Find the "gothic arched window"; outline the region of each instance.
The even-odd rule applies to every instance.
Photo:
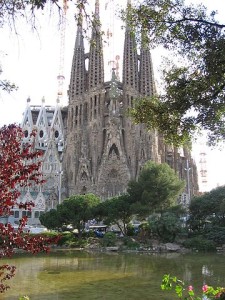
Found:
[[[115,144],[113,144],[110,149],[109,152],[109,156],[114,154],[117,155],[118,159],[120,157],[118,148],[117,147]]]

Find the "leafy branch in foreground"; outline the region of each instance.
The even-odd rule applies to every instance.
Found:
[[[5,91],[9,93],[17,89],[16,85],[15,84],[10,82],[11,81],[5,80],[0,80],[0,90],[1,90]]]
[[[194,289],[194,287],[190,285],[186,289],[185,287],[185,283],[179,279],[175,276],[170,276],[169,274],[165,274],[162,280],[161,289],[165,291],[169,291],[174,290],[176,294],[179,299],[190,300],[199,300],[206,299],[208,300],[213,299],[224,300],[225,298],[225,288],[221,287],[214,288],[214,287],[206,285],[206,284],[202,286],[202,295],[200,296],[196,296]]]
[[[14,124],[13,124],[0,128],[0,217],[6,218],[12,213],[12,209],[17,207],[26,210],[31,210],[31,207],[35,205],[32,202],[18,203],[18,199],[21,194],[21,187],[26,188],[35,185],[41,185],[43,182],[43,178],[40,169],[42,152],[34,150],[34,139],[35,133],[34,131],[30,133],[30,143],[22,144],[22,139],[24,134],[21,128]],[[0,219],[0,258],[12,256],[18,248],[19,249],[30,253],[49,252],[51,244],[57,243],[58,237],[54,238],[48,238],[41,235],[31,235],[23,230],[27,222],[27,217],[23,217],[20,221],[18,229],[15,228],[9,223],[4,224]],[[13,277],[16,269],[14,266],[2,265],[0,268],[0,293],[3,292],[10,287],[4,282]]]
[[[15,84],[10,82],[11,81],[5,80],[0,80],[0,92],[1,90],[7,92],[7,93],[11,93],[13,91],[17,90],[18,88]],[[0,64],[0,76],[2,73],[2,69]]]
[[[140,100],[132,112],[135,122],[143,122],[147,124],[150,129],[157,129],[164,134],[166,140],[177,145],[186,143],[185,141],[190,140],[194,133],[202,129],[206,130],[208,134],[208,141],[210,145],[214,145],[219,141],[225,138],[225,53],[225,25],[220,23],[215,19],[216,15],[215,11],[208,13],[206,8],[202,5],[186,5],[184,0],[146,0],[141,3],[129,8],[126,18],[129,25],[137,35],[142,38],[142,43],[150,43],[150,47],[153,48],[160,45],[170,52],[176,59],[176,63],[170,64],[164,67],[162,74],[163,85],[162,92],[152,98],[145,98]]]

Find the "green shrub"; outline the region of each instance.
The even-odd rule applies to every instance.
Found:
[[[117,238],[115,234],[116,233],[110,232],[106,232],[101,241],[102,246],[107,247],[115,246],[116,244]]]
[[[134,236],[135,234],[135,229],[133,225],[132,224],[128,224],[127,227],[127,236]]]
[[[136,241],[133,239],[129,237],[125,237],[123,238],[124,246],[126,246],[127,249],[134,250],[138,249],[140,246],[140,244]]]
[[[46,231],[48,232],[44,232],[40,234],[46,237],[53,238],[57,236],[61,235],[61,233],[53,231]]]
[[[82,234],[82,238],[96,237],[94,236],[96,236],[94,231],[89,231],[87,232],[83,231]]]
[[[221,246],[221,245],[225,244],[225,227],[221,227],[215,226],[211,228],[206,232],[205,237],[209,240],[214,242],[217,246]]]
[[[67,233],[62,233],[57,245],[61,246],[66,245],[68,245],[69,241],[72,241],[74,238],[74,234],[70,232],[65,232]]]
[[[148,220],[153,236],[158,236],[162,242],[174,242],[177,236],[181,231],[181,222],[179,217],[177,217],[174,213],[168,212],[166,212],[161,215],[155,214],[151,215]]]
[[[193,249],[201,251],[214,251],[216,248],[216,246],[214,242],[206,239],[201,236],[197,236],[197,237],[190,238],[183,242],[184,247]]]
[[[73,239],[66,241],[65,245],[69,247],[70,248],[84,248],[87,244],[87,240],[85,239],[81,239],[74,237],[73,238]]]

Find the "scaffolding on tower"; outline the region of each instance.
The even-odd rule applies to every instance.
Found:
[[[61,103],[63,99],[64,79],[65,81],[64,72],[64,66],[65,48],[65,41],[66,23],[66,16],[68,7],[67,2],[69,0],[63,0],[63,8],[61,20],[60,37],[60,45],[59,64],[59,72],[57,78],[58,83],[57,96],[57,103]]]
[[[119,82],[120,78],[120,63],[119,65],[120,55],[116,54],[117,50],[115,48],[115,31],[114,33],[115,27],[115,15],[116,17],[115,5],[116,5],[114,0],[107,0],[105,4],[105,10],[108,15],[109,13],[109,17],[107,18],[106,25],[106,41],[105,46],[108,47],[107,51],[108,55],[106,59],[107,64],[112,66],[110,69],[110,79],[112,70],[113,68],[115,71],[116,77]]]
[[[204,143],[201,143],[200,146],[200,152],[199,154],[200,158],[199,162],[200,166],[200,188],[202,192],[204,192],[208,191],[208,180],[207,163],[207,155]]]
[[[120,79],[119,74],[119,62],[120,56],[118,55],[116,55],[115,60],[112,60],[108,61],[108,65],[112,64],[113,68],[115,71],[116,78],[119,82]]]

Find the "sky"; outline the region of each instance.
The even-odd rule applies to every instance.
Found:
[[[16,21],[16,33],[14,28],[5,27],[0,29],[1,44],[0,45],[0,63],[2,70],[1,79],[6,78],[15,83],[20,88],[10,95],[0,92],[0,126],[16,122],[19,123],[22,121],[22,116],[27,104],[27,98],[30,97],[31,101],[31,105],[41,105],[43,96],[47,105],[55,105],[57,96],[57,75],[59,74],[60,56],[60,31],[58,13],[47,8],[44,12],[38,13],[35,24],[36,28],[35,30],[23,20]],[[104,32],[108,30],[114,34],[104,43],[105,63],[105,80],[110,79],[110,72],[112,65],[110,61],[115,60],[115,56],[119,54],[119,61],[120,73],[122,68],[123,35],[120,22],[116,15],[116,7],[111,5],[117,3],[125,6],[126,0],[100,0],[101,7],[100,12]],[[200,168],[199,162],[200,158],[199,153],[203,151],[206,153],[206,163],[208,174],[208,185],[200,188],[201,189],[209,190],[225,183],[225,145],[222,150],[216,149],[210,149],[203,143],[194,144],[193,149],[193,157],[197,164],[199,170]],[[64,56],[64,73],[65,77],[64,86],[64,96],[61,105],[67,105],[67,91],[69,83],[75,37],[76,33],[76,23],[74,19],[75,6],[69,1],[69,7],[67,11]],[[203,2],[210,10],[218,10],[220,21],[225,24],[225,0],[192,0],[193,3]],[[161,60],[161,53],[157,49],[151,53],[156,80],[159,73],[159,68]]]

